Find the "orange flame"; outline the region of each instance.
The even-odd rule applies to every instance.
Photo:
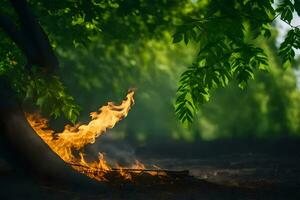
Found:
[[[40,114],[30,114],[26,113],[27,120],[35,131],[56,154],[67,163],[71,164],[74,169],[89,176],[90,177],[99,180],[106,180],[104,177],[105,173],[112,170],[104,158],[103,154],[99,153],[98,162],[87,162],[83,153],[80,151],[85,145],[95,143],[96,138],[104,134],[106,130],[114,127],[116,123],[126,117],[134,103],[134,91],[130,90],[127,95],[120,105],[110,102],[106,105],[100,108],[98,112],[92,112],[90,115],[92,120],[86,125],[77,124],[74,126],[66,125],[62,133],[56,133],[48,127],[48,120],[40,116]],[[120,168],[120,175],[127,179],[131,179],[130,175]],[[137,161],[133,168],[138,169],[144,169],[145,167],[143,164]],[[78,151],[80,158],[79,158],[74,155],[74,151]]]

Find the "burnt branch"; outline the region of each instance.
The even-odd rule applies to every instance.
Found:
[[[190,176],[188,170],[177,170],[159,169],[144,169],[126,168],[112,168],[109,170],[104,170],[100,168],[96,168],[79,164],[73,163],[68,163],[69,165],[79,167],[87,170],[92,171],[95,173],[100,172],[105,172],[109,173],[113,172],[117,172],[136,173],[156,173],[158,176],[160,173],[164,173],[168,176]]]

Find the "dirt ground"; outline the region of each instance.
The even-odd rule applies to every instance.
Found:
[[[163,179],[163,178],[140,175],[134,183],[128,182],[116,181],[113,185],[109,185],[107,190],[91,191],[80,190],[68,188],[62,188],[57,185],[46,185],[31,178],[24,175],[16,175],[2,160],[1,165],[0,187],[0,199],[46,199],[51,199],[55,200],[66,199],[78,200],[83,199],[98,200],[140,199],[147,200],[160,199],[197,200],[201,199],[205,200],[242,199],[249,200],[264,199],[300,199],[300,157],[296,155],[289,155],[273,156],[262,154],[231,154],[202,159],[196,158],[179,159],[171,158],[153,158],[143,161],[147,163],[156,163],[165,169],[176,170],[188,169],[191,175],[178,178]]]

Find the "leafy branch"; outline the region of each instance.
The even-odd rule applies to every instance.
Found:
[[[289,30],[284,40],[280,45],[279,52],[279,54],[282,59],[283,63],[290,62],[292,62],[295,56],[295,49],[300,49],[300,28],[299,30],[300,25],[296,26],[291,24],[291,22],[293,18],[293,13],[296,12],[300,17],[300,1],[298,0],[290,1],[292,0],[283,0],[278,6],[276,10],[280,15],[281,20],[287,24],[291,27],[291,30]]]
[[[263,36],[267,38],[271,38],[271,25],[274,20],[280,16],[282,20],[290,25],[293,29],[289,31],[285,40],[280,46],[279,53],[284,62],[293,60],[295,54],[294,49],[299,49],[300,33],[299,28],[291,25],[294,10],[300,14],[300,4],[298,0],[293,1],[283,0],[275,10],[272,6],[274,2],[272,0],[266,1],[252,0],[254,1],[239,0],[232,0],[228,1],[226,6],[222,6],[224,2],[216,0],[209,3],[207,7],[207,13],[200,19],[195,18],[187,20],[182,25],[178,26],[173,37],[173,43],[177,43],[183,41],[186,45],[191,41],[198,45],[200,50],[195,59],[195,61],[181,76],[179,84],[175,106],[175,112],[180,121],[184,123],[191,123],[194,117],[202,104],[208,101],[212,90],[217,88],[224,87],[232,80],[236,80],[239,87],[243,89],[246,87],[249,79],[254,79],[254,74],[256,70],[261,70],[266,71],[268,68],[268,59],[266,53],[260,48],[253,45],[259,36]]]
[[[24,86],[25,98],[23,99],[33,101],[42,111],[50,116],[57,118],[62,114],[74,124],[76,121],[79,114],[79,106],[74,103],[74,98],[66,93],[65,88],[57,76],[53,76],[50,78],[46,78],[39,76],[35,75],[30,77],[26,83],[25,88]]]

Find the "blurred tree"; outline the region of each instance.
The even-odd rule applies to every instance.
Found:
[[[184,129],[182,125],[177,123],[172,109],[173,101],[173,95],[176,90],[175,82],[184,68],[193,58],[193,46],[183,49],[184,44],[170,45],[171,37],[166,31],[164,37],[125,44],[110,45],[109,54],[106,47],[97,43],[86,49],[79,49],[58,54],[63,64],[61,77],[70,90],[71,94],[76,97],[79,104],[83,106],[85,117],[91,111],[95,110],[99,105],[111,99],[120,99],[127,88],[133,85],[138,85],[138,93],[136,97],[136,106],[124,122],[120,123],[114,130],[113,136],[120,137],[141,144],[141,141],[147,142],[168,141],[172,139],[187,141],[216,139],[225,138],[288,136],[294,135],[299,136],[299,117],[300,105],[298,100],[300,96],[296,83],[296,78],[292,68],[285,69],[281,67],[280,59],[277,54],[277,49],[275,45],[276,31],[273,30],[271,38],[267,39],[263,37],[258,37],[256,45],[264,49],[269,58],[269,66],[264,73],[256,73],[258,81],[250,81],[249,86],[243,91],[232,83],[228,87],[217,89],[214,93],[215,98],[201,107],[200,115],[190,129]],[[87,120],[81,117],[81,121]],[[97,55],[102,55],[101,59]]]

